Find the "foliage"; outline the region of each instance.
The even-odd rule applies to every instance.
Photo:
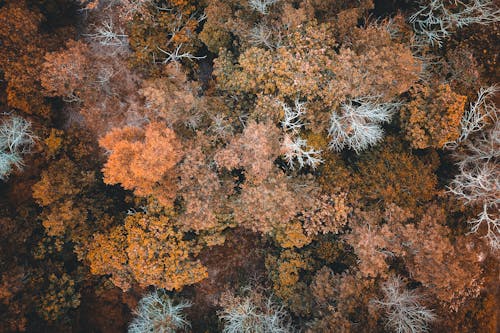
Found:
[[[88,45],[82,41],[75,41],[71,40],[66,43],[66,49],[45,54],[45,61],[42,66],[41,84],[48,96],[62,96],[65,101],[70,102],[80,101],[85,98],[85,91],[78,90],[90,89],[81,83],[90,81],[89,75],[92,75]]]
[[[316,131],[326,130],[325,121],[329,115],[325,111],[336,110],[340,104],[346,100],[366,96],[380,96],[384,103],[398,94],[406,91],[415,80],[420,66],[405,46],[392,40],[389,34],[383,27],[371,26],[363,29],[354,27],[352,47],[342,46],[338,52],[335,51],[338,47],[332,34],[332,27],[327,24],[319,24],[314,21],[308,24],[300,25],[288,32],[282,46],[274,50],[251,47],[247,49],[235,60],[231,53],[222,51],[216,61],[214,71],[220,88],[227,91],[251,94],[258,93],[276,95],[282,100],[293,100],[298,96],[306,100],[310,111],[306,118],[310,123],[309,127]]]
[[[223,167],[229,170],[239,168],[243,168],[246,172],[246,177],[248,181],[257,185],[261,184],[271,173],[273,169],[273,161],[278,155],[279,150],[278,135],[277,129],[270,123],[262,123],[250,122],[244,129],[241,137],[233,139],[226,148],[218,152],[215,156],[215,161],[219,167]]]
[[[496,106],[495,30],[471,24],[496,20],[497,8],[488,1],[422,1],[408,6],[401,1],[281,0],[277,1],[223,0],[0,0],[0,104],[4,111],[0,125],[0,179],[24,164],[30,165],[0,186],[0,331],[126,331],[203,331],[322,332],[451,331],[494,331],[494,311],[499,303],[493,289],[498,277],[497,251],[498,235],[498,116]],[[421,42],[425,29],[446,39],[453,30],[470,24],[440,49]],[[413,28],[405,15],[417,10]],[[133,307],[137,318],[127,324]],[[262,281],[246,288],[249,279]]]
[[[323,267],[317,271],[310,286],[311,291],[315,301],[315,306],[314,310],[319,314],[314,321],[310,323],[307,332],[328,331],[351,332],[357,331],[364,332],[372,332],[376,331],[376,324],[379,317],[377,313],[370,305],[370,300],[375,295],[376,289],[375,281],[371,279],[365,279],[358,275],[356,271],[351,273],[347,272],[336,274],[328,267]]]
[[[359,215],[359,222],[352,225],[353,232],[345,238],[352,247],[360,260],[359,267],[361,273],[365,276],[375,277],[388,275],[390,261],[396,257],[401,257],[406,267],[413,279],[421,283],[441,301],[451,308],[456,309],[469,297],[477,296],[482,283],[480,263],[480,259],[474,253],[474,245],[462,246],[452,243],[449,237],[450,231],[444,224],[446,216],[442,208],[433,205],[428,207],[426,212],[416,224],[411,223],[401,224],[413,217],[411,213],[396,207],[388,207],[384,218],[387,223],[379,225],[379,215],[373,212]],[[463,240],[463,236],[457,239]]]
[[[170,290],[179,290],[185,285],[196,283],[207,277],[206,268],[197,260],[192,259],[200,250],[195,241],[183,240],[184,234],[175,227],[170,219],[165,215],[156,216],[138,212],[128,216],[125,220],[125,225],[116,227],[107,234],[96,234],[87,258],[90,262],[90,266],[92,274],[110,274],[112,282],[124,291],[129,289],[135,281],[144,287],[152,285],[158,288]]]
[[[196,35],[196,30],[202,18],[196,12],[196,8],[193,1],[180,0],[162,1],[157,5],[143,5],[143,9],[137,12],[132,21],[130,27],[129,38],[130,46],[134,52],[131,60],[134,65],[148,68],[152,64],[174,62],[186,59],[193,60],[198,45]]]
[[[460,130],[460,120],[462,116],[467,98],[458,94],[454,93],[448,85],[441,85],[436,88],[423,86],[415,88],[414,99],[404,106],[401,110],[402,127],[406,132],[406,137],[411,143],[412,147],[419,149],[429,148],[427,147],[442,148],[448,142],[454,141],[459,138]]]
[[[110,153],[109,157],[103,169],[104,182],[108,184],[120,184],[126,189],[133,190],[137,196],[153,196],[164,205],[170,206],[175,196],[175,184],[172,179],[174,175],[172,170],[182,157],[181,147],[174,132],[160,123],[151,123],[144,129],[132,127],[117,128],[110,132],[98,142]]]
[[[40,34],[39,27],[43,19],[43,15],[35,10],[30,10],[25,0],[21,1],[10,1],[0,8],[0,68],[7,83],[7,101],[9,106],[20,110],[28,114],[38,114],[46,118],[50,118],[50,106],[46,104],[43,98],[38,80],[38,76],[45,51],[43,46],[44,42],[49,45],[51,38],[46,39]]]
[[[300,280],[301,272],[312,269],[312,262],[307,253],[300,253],[295,249],[286,249],[276,256],[270,254],[266,258],[266,267],[269,273],[269,277],[273,284],[273,291],[276,296],[284,302],[293,313],[302,315],[306,315],[310,313],[310,308],[311,298],[307,291],[306,284]]]
[[[37,305],[37,310],[44,319],[50,321],[54,321],[58,319],[68,311],[77,308],[80,304],[80,294],[75,289],[75,282],[68,275],[64,274],[60,277],[53,274],[49,276],[49,285],[44,292]]]
[[[363,205],[380,205],[382,201],[386,203],[393,203],[414,210],[420,205],[432,199],[436,192],[437,178],[433,171],[439,163],[438,157],[432,151],[426,156],[418,156],[408,152],[403,144],[394,137],[388,137],[385,142],[374,150],[363,153],[349,165],[336,155],[326,155],[325,163],[322,169],[320,181],[325,191],[335,193],[339,187],[343,191],[348,193],[348,201],[351,205],[363,203]]]

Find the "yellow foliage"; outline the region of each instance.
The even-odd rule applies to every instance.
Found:
[[[403,107],[401,111],[401,115],[403,128],[406,132],[406,139],[409,140],[414,148],[422,149],[430,147],[441,148],[448,142],[456,140],[460,134],[460,121],[463,114],[467,97],[454,93],[451,89],[449,85],[441,85],[434,89],[428,86],[418,86],[413,93],[415,97],[412,101]]]
[[[62,138],[63,131],[52,128],[49,137],[47,137],[44,141],[47,147],[48,151],[48,155],[51,156],[55,155],[60,148],[62,144],[63,139]]]
[[[208,276],[206,268],[198,261],[191,258],[199,253],[200,247],[193,241],[183,241],[184,234],[176,229],[167,216],[154,216],[143,213],[136,213],[125,218],[125,226],[115,228],[109,235],[95,235],[95,243],[88,253],[92,274],[111,274],[111,281],[117,286],[127,291],[135,280],[143,287],[152,285],[156,287],[171,290],[180,290],[184,285],[196,283]]]
[[[306,236],[303,231],[302,224],[298,221],[290,221],[292,222],[285,224],[282,228],[280,224],[280,226],[276,233],[276,239],[280,246],[284,248],[288,248],[295,247],[300,248],[304,246],[309,244],[312,240],[312,238]]]

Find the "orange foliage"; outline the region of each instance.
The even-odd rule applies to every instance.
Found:
[[[392,240],[396,237],[393,230],[386,224],[379,226],[378,224],[380,217],[376,212],[367,212],[355,211],[355,217],[350,225],[351,229],[351,233],[345,236],[346,242],[352,246],[356,255],[359,259],[358,264],[359,273],[364,277],[368,277],[375,278],[380,276],[386,278],[389,273],[389,260],[392,255],[392,251],[401,251],[399,243]],[[405,222],[405,220],[401,220],[397,223]]]
[[[406,223],[414,217],[410,212],[395,206],[391,206],[386,210],[384,219],[386,223],[379,225],[380,216],[376,212],[365,213],[357,212],[357,218],[358,222],[351,225],[352,233],[345,238],[353,248],[360,261],[358,266],[363,276],[371,277],[386,276],[389,272],[389,263],[396,257],[401,257],[412,278],[421,283],[440,300],[455,310],[468,298],[477,296],[482,283],[482,269],[480,265],[480,259],[474,252],[474,244],[466,242],[463,236],[457,238],[454,246],[450,239],[450,229],[445,226],[446,216],[444,210],[435,205],[430,205],[417,223]]]
[[[50,134],[44,141],[44,142],[47,147],[47,152],[49,156],[52,156],[56,154],[61,147],[63,141],[62,137],[63,131],[52,128],[50,132]]]
[[[55,52],[47,53],[42,68],[41,79],[41,83],[48,96],[61,96],[68,101],[78,101],[83,98],[82,93],[83,89],[91,88],[82,84],[90,79],[87,77],[91,74],[91,66],[88,45],[81,41],[75,41],[71,40],[66,43],[66,49]]]
[[[111,153],[103,169],[105,184],[120,184],[126,189],[133,190],[137,196],[154,196],[162,205],[170,206],[175,196],[175,186],[173,182],[174,175],[172,170],[182,157],[181,146],[172,130],[159,123],[150,123],[144,130],[136,127],[127,127],[114,129],[99,141],[100,145]]]
[[[406,137],[414,148],[422,149],[430,147],[441,148],[448,142],[455,141],[460,134],[460,121],[462,117],[467,97],[454,93],[451,89],[449,85],[441,85],[436,88],[425,86],[418,86],[413,94],[414,98],[411,102],[405,105],[401,110],[401,116],[403,128],[406,132]]]
[[[253,121],[247,124],[241,136],[234,138],[226,148],[217,152],[214,158],[219,167],[229,169],[245,168],[245,176],[250,182],[257,185],[263,182],[270,175],[274,168],[273,163],[279,154],[279,143],[278,139],[279,133],[277,128],[271,123],[257,123]]]
[[[47,118],[50,116],[50,107],[46,104],[41,94],[41,90],[38,78],[45,51],[42,45],[51,43],[39,33],[38,29],[43,17],[40,13],[30,10],[24,0],[21,1],[11,1],[4,5],[0,9],[0,68],[7,83],[7,97],[9,106],[30,114],[37,114]]]
[[[192,81],[189,81],[186,75],[179,66],[171,64],[164,67],[164,76],[156,79],[146,80],[142,83],[142,88],[139,92],[146,100],[146,114],[152,119],[160,119],[166,121],[169,126],[178,126],[180,125],[189,126],[191,118],[196,115],[197,110],[200,106],[201,100],[197,97],[199,86]]]
[[[283,175],[277,173],[258,185],[244,184],[241,191],[241,197],[233,204],[235,221],[245,228],[264,233],[270,233],[273,229],[281,225],[285,225],[302,209],[302,204],[299,197],[295,194],[293,190],[287,183]]]
[[[52,163],[48,169],[42,172],[41,180],[32,186],[34,200],[35,199],[41,206],[48,206],[64,198],[74,196],[81,192],[86,181],[85,177],[81,174],[74,163],[70,159],[64,158]]]
[[[111,281],[117,286],[124,290],[128,290],[134,281],[145,287],[150,285],[171,290],[179,290],[185,285],[196,283],[207,277],[207,269],[198,261],[190,259],[199,252],[199,248],[194,241],[183,241],[184,234],[176,229],[168,217],[164,215],[157,217],[143,213],[135,213],[126,218],[124,227],[118,227],[114,229],[107,235],[98,234],[88,256],[93,274],[111,274]]]
[[[221,47],[229,48],[231,39],[231,33],[226,25],[229,20],[231,20],[231,8],[228,1],[216,0],[210,0],[204,14],[207,14],[207,19],[199,36],[200,40],[206,45],[210,52],[217,53]]]
[[[205,155],[199,146],[195,146],[186,152],[186,157],[179,167],[179,174],[180,178],[179,187],[179,192],[184,200],[185,212],[179,216],[179,223],[185,231],[190,230],[199,231],[213,229],[219,227],[223,228],[221,215],[226,211],[225,207],[227,205],[224,199],[230,193],[231,188],[226,186],[222,186],[216,172],[209,167]]]
[[[415,280],[419,281],[425,286],[441,301],[446,303],[451,309],[455,310],[468,298],[478,296],[482,283],[482,269],[476,247],[472,241],[466,240],[464,236],[458,237],[453,244],[449,237],[450,231],[445,225],[446,217],[444,210],[436,206],[431,206],[417,225],[407,224],[401,232],[403,234],[404,244],[409,244],[409,249],[405,250],[407,267]]]
[[[325,163],[322,167],[320,182],[325,190],[336,192],[338,187],[348,193],[348,200],[351,205],[376,205],[394,203],[402,207],[406,207],[414,210],[422,204],[432,199],[436,193],[437,178],[434,173],[439,161],[436,152],[431,152],[424,158],[411,154],[405,149],[403,144],[393,137],[388,137],[384,143],[372,150],[361,154],[359,158],[347,166],[337,154],[326,155]]]
[[[307,293],[308,291],[304,282],[300,281],[300,275],[303,270],[312,270],[312,264],[308,257],[309,253],[301,254],[291,249],[280,252],[279,256],[268,255],[266,259],[266,267],[270,275],[270,278],[273,283],[273,290],[275,294],[287,304],[293,312],[300,313],[304,315],[310,312],[310,297]]]
[[[37,301],[37,313],[45,320],[50,321],[54,321],[61,318],[68,310],[76,308],[80,305],[80,294],[77,292],[75,282],[68,274],[63,273],[61,277],[56,276],[54,273],[49,276],[49,284],[41,296]]]
[[[317,272],[310,287],[314,296],[316,303],[317,319],[307,332],[376,332],[375,328],[377,324],[378,315],[369,304],[376,295],[375,281],[370,279],[363,279],[354,272],[353,274],[333,274],[332,270],[325,266]]]
[[[346,202],[346,193],[342,193],[337,195],[322,195],[316,199],[310,210],[303,211],[304,221],[304,230],[308,236],[328,233],[338,233],[343,226],[347,223],[347,217],[351,210],[351,209]]]
[[[214,72],[220,89],[233,93],[275,95],[281,100],[294,100],[298,96],[306,101],[310,111],[305,115],[313,131],[320,132],[326,129],[331,111],[335,110],[345,99],[367,96],[379,96],[382,100],[387,101],[406,91],[418,78],[420,63],[413,56],[409,47],[392,39],[385,26],[369,26],[365,28],[353,28],[350,44],[341,47],[338,53],[332,25],[327,23],[321,24],[314,21],[291,28],[284,35],[279,48],[266,49],[254,46],[247,48],[236,60],[230,52],[223,50],[215,61]]]
[[[128,290],[131,286],[132,276],[130,271],[127,266],[128,259],[126,253],[123,248],[126,244],[127,241],[125,227],[119,226],[114,228],[108,234],[97,234],[93,236],[94,240],[87,255],[87,259],[90,263],[90,269],[91,273],[96,275],[111,274],[110,280],[112,281],[114,285],[124,290]]]
[[[276,234],[276,241],[284,248],[288,248],[295,247],[300,248],[311,243],[312,239],[304,234],[304,232],[302,228],[302,224],[298,221],[292,221],[290,222],[278,227]]]
[[[174,52],[177,47],[181,47],[181,53],[188,52],[195,53],[199,43],[196,37],[196,30],[199,23],[196,16],[195,10],[194,1],[190,0],[171,0],[166,5],[171,9],[167,10],[158,10],[152,6],[143,6],[131,22],[129,37],[130,46],[134,52],[133,54],[132,63],[138,66],[151,66],[155,61],[159,62],[169,57],[159,50],[159,48],[167,52]]]
[[[42,223],[46,231],[47,235],[52,236],[63,236],[67,229],[72,229],[82,220],[84,221],[86,218],[86,213],[78,208],[73,206],[73,203],[69,200],[59,205],[54,205],[50,210],[43,218]]]

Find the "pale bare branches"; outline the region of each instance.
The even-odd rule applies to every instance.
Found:
[[[313,170],[324,161],[321,157],[321,150],[314,149],[307,145],[307,141],[299,136],[292,138],[286,133],[283,141],[284,157],[290,168],[294,169],[295,163],[298,163],[298,168],[301,169],[306,166],[310,166]]]
[[[500,10],[496,8],[493,0],[476,0],[464,2],[459,0],[454,0],[457,10],[452,10],[446,6],[443,0],[430,0],[427,4],[425,0],[420,0],[420,9],[409,18],[409,22],[413,24],[415,30],[421,40],[432,45],[437,45],[441,47],[443,42],[456,28],[460,28],[472,24],[477,24],[486,25],[500,21]]]
[[[340,112],[333,112],[330,121],[329,135],[331,138],[329,148],[339,152],[345,148],[353,149],[357,154],[371,146],[377,144],[383,137],[383,130],[380,125],[390,121],[395,111],[400,107],[401,103],[381,103],[377,102],[377,98],[372,96],[359,98],[349,100],[341,105]]]
[[[159,47],[156,48],[166,56],[165,59],[161,61],[161,62],[165,64],[171,62],[178,62],[185,59],[190,61],[203,59],[207,56],[195,56],[189,52],[181,52],[181,49],[183,45],[183,43],[181,43],[171,52],[163,49]]]
[[[500,199],[499,195],[500,191],[500,122],[496,118],[494,126],[484,133],[480,138],[470,141],[466,148],[466,151],[460,154],[454,154],[458,161],[459,172],[450,184],[449,188],[449,192],[455,195],[467,205],[483,207],[477,218],[470,221],[471,227],[471,233],[478,233],[482,225],[486,228],[484,237],[487,239],[492,249],[496,250],[500,249],[500,220],[499,213]]]
[[[124,33],[123,29],[116,27],[113,22],[112,18],[108,18],[107,20],[102,21],[100,26],[94,26],[95,29],[93,33],[83,35],[103,46],[109,46],[117,48],[128,47],[128,35]]]
[[[489,87],[479,89],[477,100],[471,103],[469,109],[465,111],[460,123],[461,132],[459,137],[455,141],[446,143],[445,148],[452,149],[456,149],[459,144],[467,140],[471,134],[481,131],[489,121],[496,121],[498,116],[495,106],[490,100],[496,93],[500,89],[495,85]]]
[[[269,7],[278,2],[280,0],[249,0],[249,6],[256,11],[263,15],[267,15],[269,12]]]
[[[429,331],[429,324],[436,319],[436,315],[430,310],[420,304],[422,297],[415,292],[406,289],[400,277],[391,277],[383,284],[382,289],[384,295],[384,299],[374,301],[375,304],[383,308],[386,313],[386,326],[390,328],[395,332],[400,333],[412,333],[425,332]]]
[[[296,98],[294,102],[294,107],[291,107],[285,103],[279,101],[278,103],[282,108],[284,112],[284,118],[281,123],[284,132],[284,139],[282,145],[282,150],[285,159],[291,169],[294,169],[295,163],[298,163],[299,169],[308,166],[314,169],[323,161],[321,157],[321,151],[308,146],[307,141],[299,135],[300,130],[305,126],[302,122],[301,117],[305,115],[306,111],[305,103]]]
[[[19,169],[22,169],[24,165],[22,155],[29,153],[37,138],[33,133],[31,129],[31,123],[20,117],[13,116],[3,120],[0,126],[0,180],[5,180],[12,171],[13,166]]]

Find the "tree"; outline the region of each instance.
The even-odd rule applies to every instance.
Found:
[[[418,78],[420,63],[413,56],[408,46],[393,39],[384,25],[375,25],[364,28],[351,27],[350,43],[344,43],[340,48],[335,38],[331,23],[318,24],[315,20],[289,29],[282,33],[283,37],[280,47],[271,49],[252,46],[242,51],[237,60],[228,50],[222,50],[215,61],[214,72],[220,89],[229,93],[247,96],[263,94],[273,96],[282,101],[293,101],[299,96],[302,102],[307,102],[308,111],[304,118],[307,128],[318,134],[328,129],[328,119],[332,111],[337,109],[341,103],[369,96],[378,96],[378,105],[393,100],[395,96],[407,91]],[[277,112],[276,108],[270,108],[268,118],[274,119]]]
[[[103,169],[105,184],[121,184],[123,188],[133,190],[137,196],[153,196],[164,205],[172,205],[172,201],[175,197],[175,185],[173,169],[183,156],[180,144],[174,132],[160,123],[150,123],[143,129],[136,127],[117,128],[108,133],[98,143],[109,152],[109,157]]]
[[[232,189],[222,185],[220,180],[215,170],[210,167],[206,157],[201,148],[195,144],[192,148],[186,151],[186,156],[179,167],[178,174],[180,179],[179,184],[179,194],[183,197],[185,211],[178,217],[183,230],[193,230],[197,232],[204,230],[214,230],[222,226],[221,219],[221,215],[226,211],[227,202],[225,199]]]
[[[436,315],[430,310],[420,304],[422,297],[414,291],[407,290],[404,286],[401,278],[396,276],[391,276],[382,286],[382,291],[384,295],[384,299],[375,301],[376,304],[385,310],[386,314],[386,326],[390,328],[395,332],[400,333],[416,333],[429,331],[429,324],[436,319]]]
[[[160,119],[165,121],[169,127],[178,128],[183,126],[186,127],[197,128],[200,122],[200,111],[204,106],[202,100],[198,95],[200,88],[198,84],[194,81],[190,81],[187,76],[180,67],[171,64],[164,67],[164,77],[142,81],[142,87],[139,91],[146,101],[145,106],[146,108],[145,112],[150,119]]]
[[[174,303],[168,296],[165,291],[157,289],[153,292],[143,296],[134,312],[135,317],[130,324],[128,329],[128,333],[142,333],[146,332],[169,333],[173,333],[188,329],[190,325],[182,311],[192,305],[186,301]]]
[[[48,287],[42,291],[44,292],[37,301],[37,311],[42,318],[48,321],[55,321],[59,319],[69,311],[76,308],[80,305],[80,299],[81,295],[78,291],[75,281],[68,274],[63,273],[60,277],[54,274],[52,274],[48,277],[49,283]]]
[[[90,51],[87,44],[82,41],[75,41],[71,40],[66,43],[66,49],[45,54],[45,61],[42,66],[41,83],[48,96],[62,96],[66,102],[80,102],[86,99],[91,88],[89,84],[92,74],[90,56]]]
[[[268,7],[269,7],[278,2],[280,0],[249,0],[248,2],[250,7],[258,12],[263,15],[267,15],[268,13]]]
[[[356,270],[339,274],[335,274],[329,267],[324,266],[315,273],[310,288],[315,301],[315,306],[314,311],[318,314],[313,322],[310,323],[310,327],[306,332],[310,333],[317,332],[377,332],[377,322],[379,319],[378,313],[371,308],[370,303],[376,292],[376,283],[374,279],[361,278]]]
[[[312,299],[305,283],[301,278],[306,272],[313,269],[313,259],[308,251],[302,252],[294,248],[282,250],[277,256],[271,254],[267,255],[265,262],[269,277],[273,284],[273,292],[287,307],[291,311],[297,315],[306,316],[310,314]]]
[[[470,220],[471,229],[471,233],[478,233],[480,229],[486,229],[485,236],[492,249],[496,250],[500,249],[500,218],[498,213],[498,209],[500,202],[498,195],[500,172],[500,168],[498,163],[500,156],[500,123],[496,117],[497,110],[495,108],[495,117],[493,126],[483,132],[481,136],[468,141],[467,145],[462,153],[457,152],[455,156],[458,161],[459,172],[452,181],[449,186],[449,192],[456,196],[467,205],[475,207],[479,207],[480,212],[475,219]]]
[[[496,7],[494,1],[490,0],[456,1],[454,6],[447,6],[446,2],[442,0],[419,0],[420,8],[409,18],[409,22],[413,24],[414,28],[421,40],[432,45],[438,45],[440,48],[445,39],[454,32],[455,29],[474,24],[486,25],[498,22],[500,11]]]
[[[201,249],[196,240],[184,240],[184,233],[177,228],[172,220],[163,213],[157,217],[153,214],[135,212],[126,217],[124,226],[118,226],[107,233],[96,234],[87,257],[90,262],[91,272],[98,275],[111,274],[111,281],[124,291],[128,290],[135,281],[144,287],[151,286],[169,290],[179,290],[184,286],[198,282],[207,277],[207,269],[197,260],[193,259]]]
[[[342,104],[339,113],[333,112],[331,116],[328,132],[331,139],[329,147],[336,151],[341,151],[346,147],[353,150],[357,153],[368,148],[368,147],[376,144],[383,138],[383,130],[379,124],[390,122],[392,116],[400,105],[399,103],[378,103],[374,97],[361,97]]]
[[[39,33],[39,26],[44,18],[38,11],[29,9],[26,1],[10,1],[0,8],[0,68],[7,83],[7,101],[9,106],[30,114],[37,114],[49,119],[50,113],[50,107],[44,101],[38,79],[45,49],[42,45],[49,45],[54,36],[46,39]]]
[[[199,44],[196,31],[199,24],[206,17],[197,14],[193,0],[172,0],[162,4],[144,5],[137,12],[130,24],[129,42],[133,52],[131,61],[136,65],[141,66],[146,69],[151,68],[153,64],[175,62],[204,58],[195,56]]]
[[[3,119],[0,125],[0,180],[5,180],[12,171],[14,167],[20,169],[24,166],[23,160],[23,156],[31,151],[31,149],[35,143],[36,138],[31,129],[31,123],[20,117],[16,116],[10,116],[9,118]]]
[[[383,143],[373,149],[360,153],[357,159],[348,164],[335,154],[325,155],[325,162],[321,169],[320,182],[325,191],[335,193],[339,188],[348,195],[348,203],[365,207],[375,205],[394,203],[402,207],[408,207],[413,211],[417,210],[420,205],[432,199],[436,193],[437,178],[433,171],[438,167],[439,159],[435,152],[419,156],[408,152],[403,143],[393,136],[388,136]]]
[[[285,103],[279,103],[283,109],[284,113],[284,119],[280,122],[284,132],[284,138],[282,144],[282,150],[285,159],[291,169],[294,169],[295,163],[298,163],[299,170],[307,165],[314,169],[323,161],[321,158],[321,150],[317,150],[308,146],[307,142],[308,141],[300,137],[299,132],[304,126],[301,117],[305,116],[306,110],[305,103],[300,102],[298,98],[294,100],[294,107],[291,107]]]
[[[267,297],[260,292],[251,287],[243,288],[243,293],[248,296],[239,296],[226,292],[222,297],[220,302],[223,309],[218,312],[218,317],[223,323],[224,327],[222,333],[245,333],[249,332],[262,333],[290,333],[295,330],[291,325],[289,315],[283,306],[278,304],[272,297]]]
[[[432,147],[439,149],[443,148],[448,142],[457,140],[460,134],[460,123],[464,110],[467,98],[452,91],[449,85],[440,85],[436,88],[425,86],[417,86],[412,92],[415,98],[401,108],[401,117],[403,130],[406,132],[406,137],[414,148],[421,149]]]
[[[491,99],[499,89],[497,86],[493,85],[486,88],[481,88],[477,94],[477,99],[473,102],[471,102],[468,109],[464,113],[460,121],[460,136],[455,141],[447,142],[444,148],[455,149],[461,143],[466,141],[471,135],[482,130],[489,122],[493,122],[498,118],[497,113],[497,109],[494,103],[492,103]]]
[[[271,122],[263,123],[259,123],[252,121],[247,124],[240,136],[233,139],[226,148],[217,152],[214,158],[218,166],[230,170],[239,168],[243,168],[248,181],[255,184],[261,184],[269,175],[274,170],[273,161],[278,157],[279,153],[278,129]]]
[[[483,281],[481,263],[482,259],[476,254],[474,244],[462,245],[466,238],[460,235],[453,244],[449,237],[450,229],[445,225],[446,217],[444,209],[433,204],[427,206],[424,214],[419,218],[417,223],[409,223],[414,217],[408,210],[393,206],[387,208],[383,218],[385,223],[381,223],[381,217],[377,212],[357,213],[355,219],[356,223],[351,224],[352,233],[346,236],[346,240],[353,248],[360,261],[358,266],[362,274],[370,277],[387,276],[390,263],[396,258],[401,258],[412,279],[419,282],[441,302],[455,311],[466,299],[478,296]]]
[[[278,170],[271,172],[268,178],[258,184],[246,183],[241,186],[241,192],[240,196],[236,197],[231,204],[235,220],[239,225],[257,232],[272,234],[277,230],[281,229],[292,221],[300,212],[308,217],[315,214],[314,209],[319,200],[315,200],[318,195],[317,188],[314,183],[309,182],[305,179],[299,179],[294,182],[288,178]],[[329,213],[323,212],[326,216]]]

